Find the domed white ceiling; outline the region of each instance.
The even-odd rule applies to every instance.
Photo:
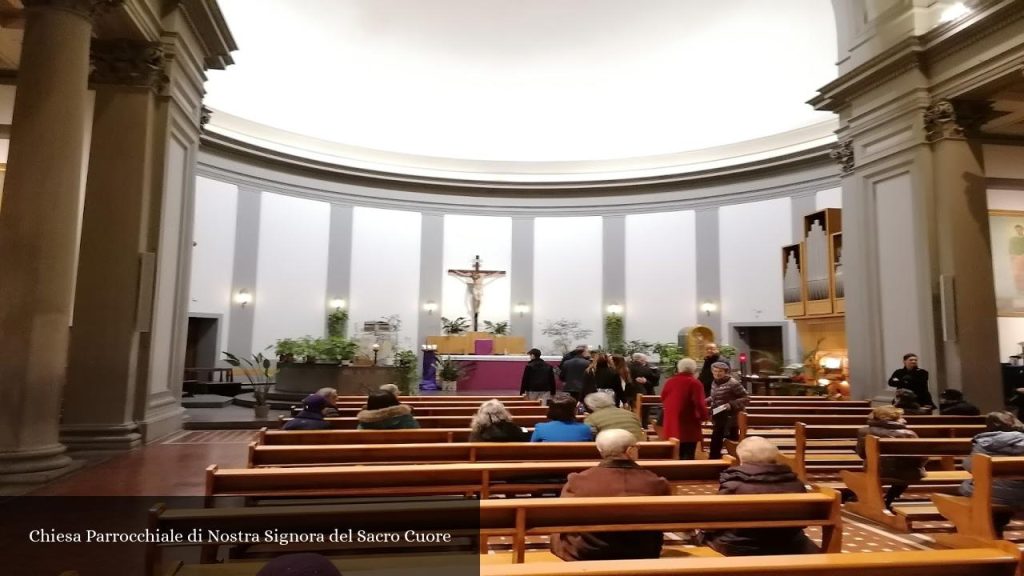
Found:
[[[336,144],[351,159],[378,151],[410,157],[511,163],[595,162],[675,155],[783,134],[793,135],[785,142],[769,138],[772,148],[823,138],[831,132],[832,114],[816,112],[804,102],[835,76],[835,28],[830,2],[817,0],[337,0],[219,0],[239,47],[234,67],[210,73],[206,103],[215,110],[211,129],[225,133],[258,132],[263,140],[302,140]]]

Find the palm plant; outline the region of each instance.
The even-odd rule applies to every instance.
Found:
[[[509,332],[509,321],[494,322],[485,320],[483,323],[486,331],[495,335],[507,335]]]
[[[267,395],[271,386],[270,377],[271,359],[264,356],[263,351],[252,354],[251,358],[240,357],[228,352],[224,351],[225,361],[233,367],[242,369],[243,373],[253,387],[256,406],[267,406]]]
[[[453,319],[443,317],[441,318],[442,324],[442,331],[447,335],[457,335],[466,332],[470,326],[469,320],[464,317],[460,317]]]

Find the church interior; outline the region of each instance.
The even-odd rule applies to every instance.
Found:
[[[0,349],[0,559],[11,576],[293,576],[440,574],[512,576],[745,574],[750,575],[1018,575],[1024,546],[1024,289],[1024,0],[647,0],[0,0]]]

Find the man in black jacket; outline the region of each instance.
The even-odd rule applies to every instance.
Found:
[[[697,379],[703,384],[706,397],[710,396],[711,390],[711,385],[714,379],[711,369],[712,365],[719,362],[729,363],[727,359],[719,354],[718,346],[714,343],[707,343],[705,351],[705,355],[700,373]]]
[[[928,372],[918,367],[918,358],[916,354],[910,353],[903,356],[904,367],[893,372],[888,382],[888,386],[898,389],[906,389],[912,391],[921,405],[934,407],[935,405],[928,387]]]
[[[630,376],[633,381],[642,386],[643,390],[643,394],[653,395],[660,379],[660,374],[657,369],[649,364],[647,356],[641,353],[634,353],[632,356],[632,361],[629,365]]]
[[[581,392],[584,386],[585,372],[590,363],[589,354],[585,346],[579,346],[570,353],[570,357],[563,361],[560,367],[560,377],[563,383],[563,391],[577,399],[579,401]]]
[[[524,369],[521,385],[520,394],[525,395],[532,400],[549,398],[556,393],[554,370],[551,366],[541,359],[542,352],[538,349],[534,348],[529,351],[530,360]]]

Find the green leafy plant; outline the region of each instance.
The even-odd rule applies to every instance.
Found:
[[[295,339],[286,338],[277,341],[275,347],[275,354],[277,355],[279,363],[286,363],[295,362],[296,357],[302,355],[301,346],[300,342]]]
[[[580,322],[564,319],[560,319],[555,321],[548,321],[541,331],[542,334],[553,338],[552,343],[554,348],[560,349],[563,354],[567,353],[572,346],[591,335],[593,330],[580,328]]]
[[[271,386],[270,371],[273,362],[261,352],[252,354],[251,358],[239,357],[231,353],[222,351],[226,362],[233,367],[240,368],[253,387],[256,406],[265,406],[267,402],[267,394]],[[264,351],[269,350],[269,345]]]
[[[460,364],[449,356],[436,359],[435,364],[437,368],[437,375],[440,380],[448,382],[457,382],[464,376],[464,370]]]
[[[509,331],[509,322],[507,321],[497,322],[483,321],[485,331],[497,335],[508,335]]]
[[[677,344],[673,343],[658,343],[653,346],[653,351],[659,355],[660,360],[659,364],[661,372],[665,377],[671,376],[676,374],[678,361],[683,357],[683,352]]]
[[[457,335],[466,332],[470,326],[469,320],[464,317],[460,317],[453,319],[443,317],[441,318],[442,324],[442,331],[447,335]]]
[[[618,314],[607,314],[604,318],[604,328],[607,350],[614,354],[624,354],[626,347],[624,339],[624,320],[622,316]]]
[[[343,361],[349,361],[354,358],[359,347],[358,343],[340,336],[332,336],[325,339],[317,339],[318,358],[324,360],[334,363],[339,363]]]
[[[417,375],[417,368],[418,358],[416,353],[410,350],[396,350],[393,359],[394,365],[397,369],[396,374],[396,384],[399,388],[401,395],[409,395]]]
[[[735,347],[728,345],[721,345],[718,347],[719,351],[719,355],[723,357],[728,359],[732,359],[736,357],[737,351]]]
[[[319,357],[322,347],[317,340],[308,335],[298,339],[298,349],[299,353],[303,358],[304,362],[309,363],[315,363]]]
[[[349,312],[345,309],[338,309],[328,315],[327,322],[327,331],[328,337],[344,337],[347,333],[347,325],[349,317]]]
[[[627,355],[631,355],[635,353],[639,353],[648,354],[654,350],[656,344],[641,340],[632,340],[625,342],[625,348],[624,353]]]

